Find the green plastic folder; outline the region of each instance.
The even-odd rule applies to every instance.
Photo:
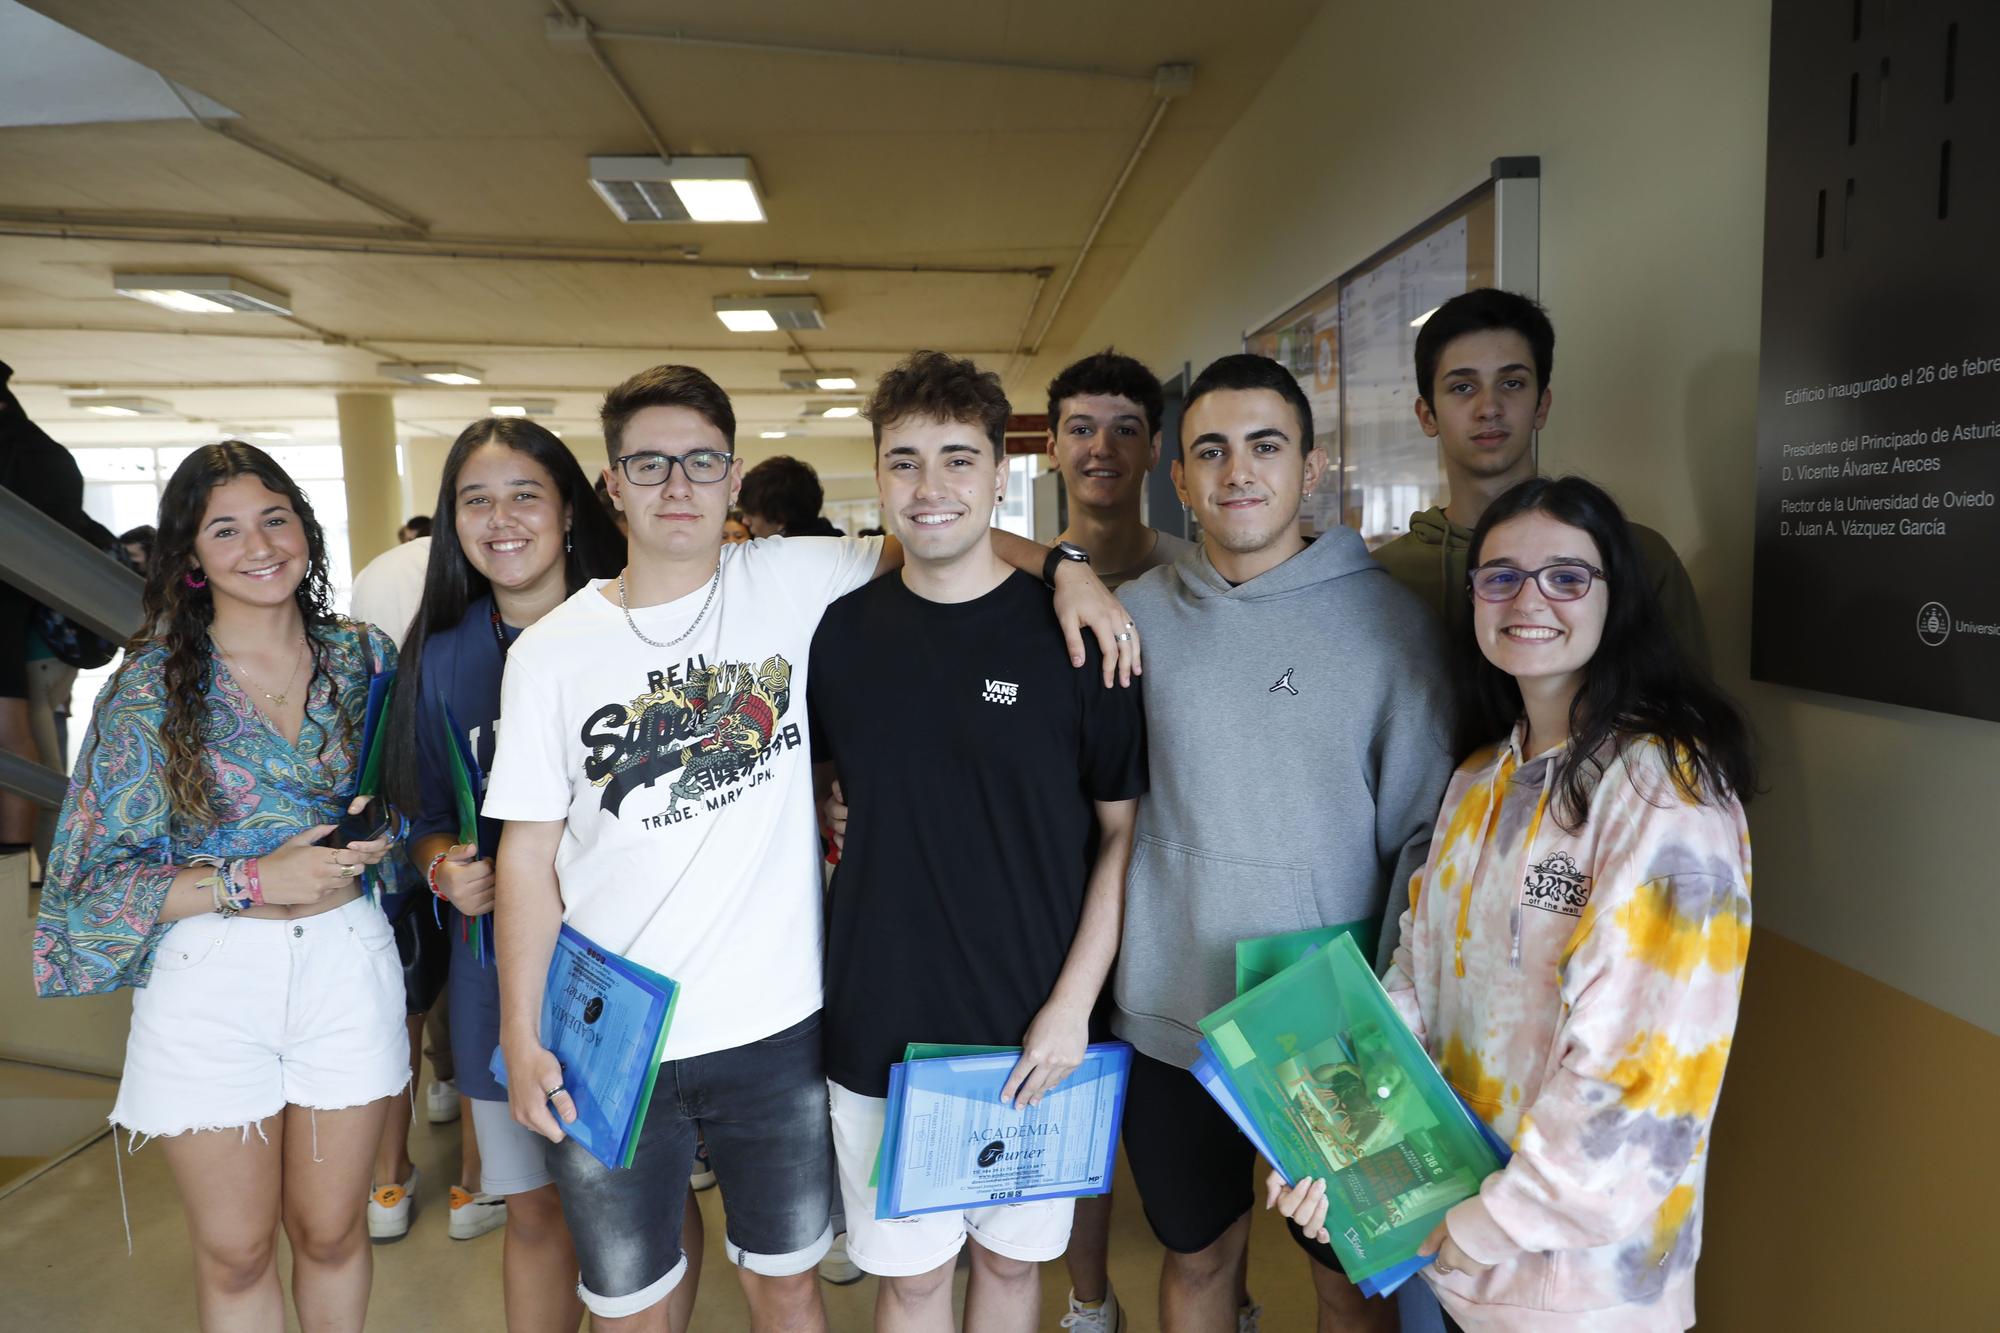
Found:
[[[989,1054],[1021,1050],[1018,1046],[959,1045],[934,1043],[913,1043],[906,1044],[904,1061],[955,1056]],[[882,1163],[882,1146],[878,1141],[878,1148],[871,1170],[869,1181],[870,1188],[880,1189],[880,1175]],[[888,1131],[885,1125],[885,1138]]]
[[[1316,948],[1323,946],[1343,934],[1352,935],[1365,959],[1375,955],[1378,930],[1375,921],[1364,920],[1239,941],[1235,947],[1236,994],[1240,996],[1275,976]]]
[[[1500,1156],[1444,1080],[1392,1005],[1352,934],[1342,934],[1199,1022],[1225,1079],[1288,1181],[1315,1177],[1327,1180],[1328,1228],[1334,1249],[1350,1279],[1361,1281],[1408,1262],[1449,1208],[1476,1193],[1483,1178],[1502,1167]]]
[[[447,710],[441,710],[439,714],[450,771],[451,784],[458,829],[457,841],[464,845],[476,845],[478,840],[477,803],[472,780],[462,749],[463,744]]]

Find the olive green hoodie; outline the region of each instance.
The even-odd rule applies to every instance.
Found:
[[[1444,617],[1448,627],[1455,628],[1470,609],[1466,581],[1471,529],[1452,523],[1439,506],[1412,515],[1410,532],[1374,550],[1374,557],[1397,581]],[[1635,523],[1630,525],[1638,555],[1667,621],[1683,649],[1705,669],[1709,666],[1709,652],[1700,609],[1690,578],[1670,544],[1658,532]]]

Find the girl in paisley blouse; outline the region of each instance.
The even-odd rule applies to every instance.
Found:
[[[176,470],[163,496],[142,627],[98,701],[63,810],[36,931],[34,969],[41,995],[73,995],[136,987],[124,1074],[111,1120],[138,1141],[158,1135],[186,1209],[203,1328],[282,1327],[285,1315],[275,1256],[280,1223],[290,1239],[298,1320],[306,1327],[361,1328],[372,1274],[364,1218],[371,1159],[389,1101],[410,1077],[399,965],[387,919],[361,889],[363,873],[387,852],[387,839],[325,845],[358,782],[359,741],[370,673],[393,667],[394,647],[381,633],[331,614],[323,533],[300,489],[266,453],[233,440],[193,451]]]

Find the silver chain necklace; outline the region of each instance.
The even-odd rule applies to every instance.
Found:
[[[629,629],[640,641],[654,648],[670,648],[678,645],[692,635],[702,622],[719,588],[720,561],[710,581],[708,594],[694,620],[680,636],[664,642],[653,640],[641,631],[632,617],[627,601],[625,574],[622,569],[618,579],[619,604]]]
[[[260,693],[268,701],[281,708],[287,705],[289,696],[298,678],[301,662],[299,656],[294,656],[292,671],[288,677],[283,691],[274,693],[257,681],[246,672],[211,633],[209,637],[231,672]]]

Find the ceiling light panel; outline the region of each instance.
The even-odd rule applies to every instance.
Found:
[[[713,308],[719,320],[734,332],[770,332],[780,330],[817,330],[826,327],[818,299],[810,295],[792,296],[751,296],[714,298]]]
[[[93,395],[72,397],[68,400],[72,408],[107,417],[129,417],[170,415],[173,411],[171,404],[156,398],[137,396]]]
[[[553,398],[516,398],[490,400],[490,415],[502,417],[544,417],[553,415],[557,406]]]
[[[239,313],[291,314],[289,295],[237,277],[214,274],[149,274],[113,273],[116,293],[182,313],[222,314]]]
[[[483,381],[484,372],[478,368],[458,363],[439,362],[425,363],[378,363],[378,374],[386,378],[417,385],[436,385],[459,386],[477,385]]]
[[[623,222],[634,223],[760,223],[767,220],[753,167],[748,157],[704,157],[594,156],[589,159],[589,184]]]

